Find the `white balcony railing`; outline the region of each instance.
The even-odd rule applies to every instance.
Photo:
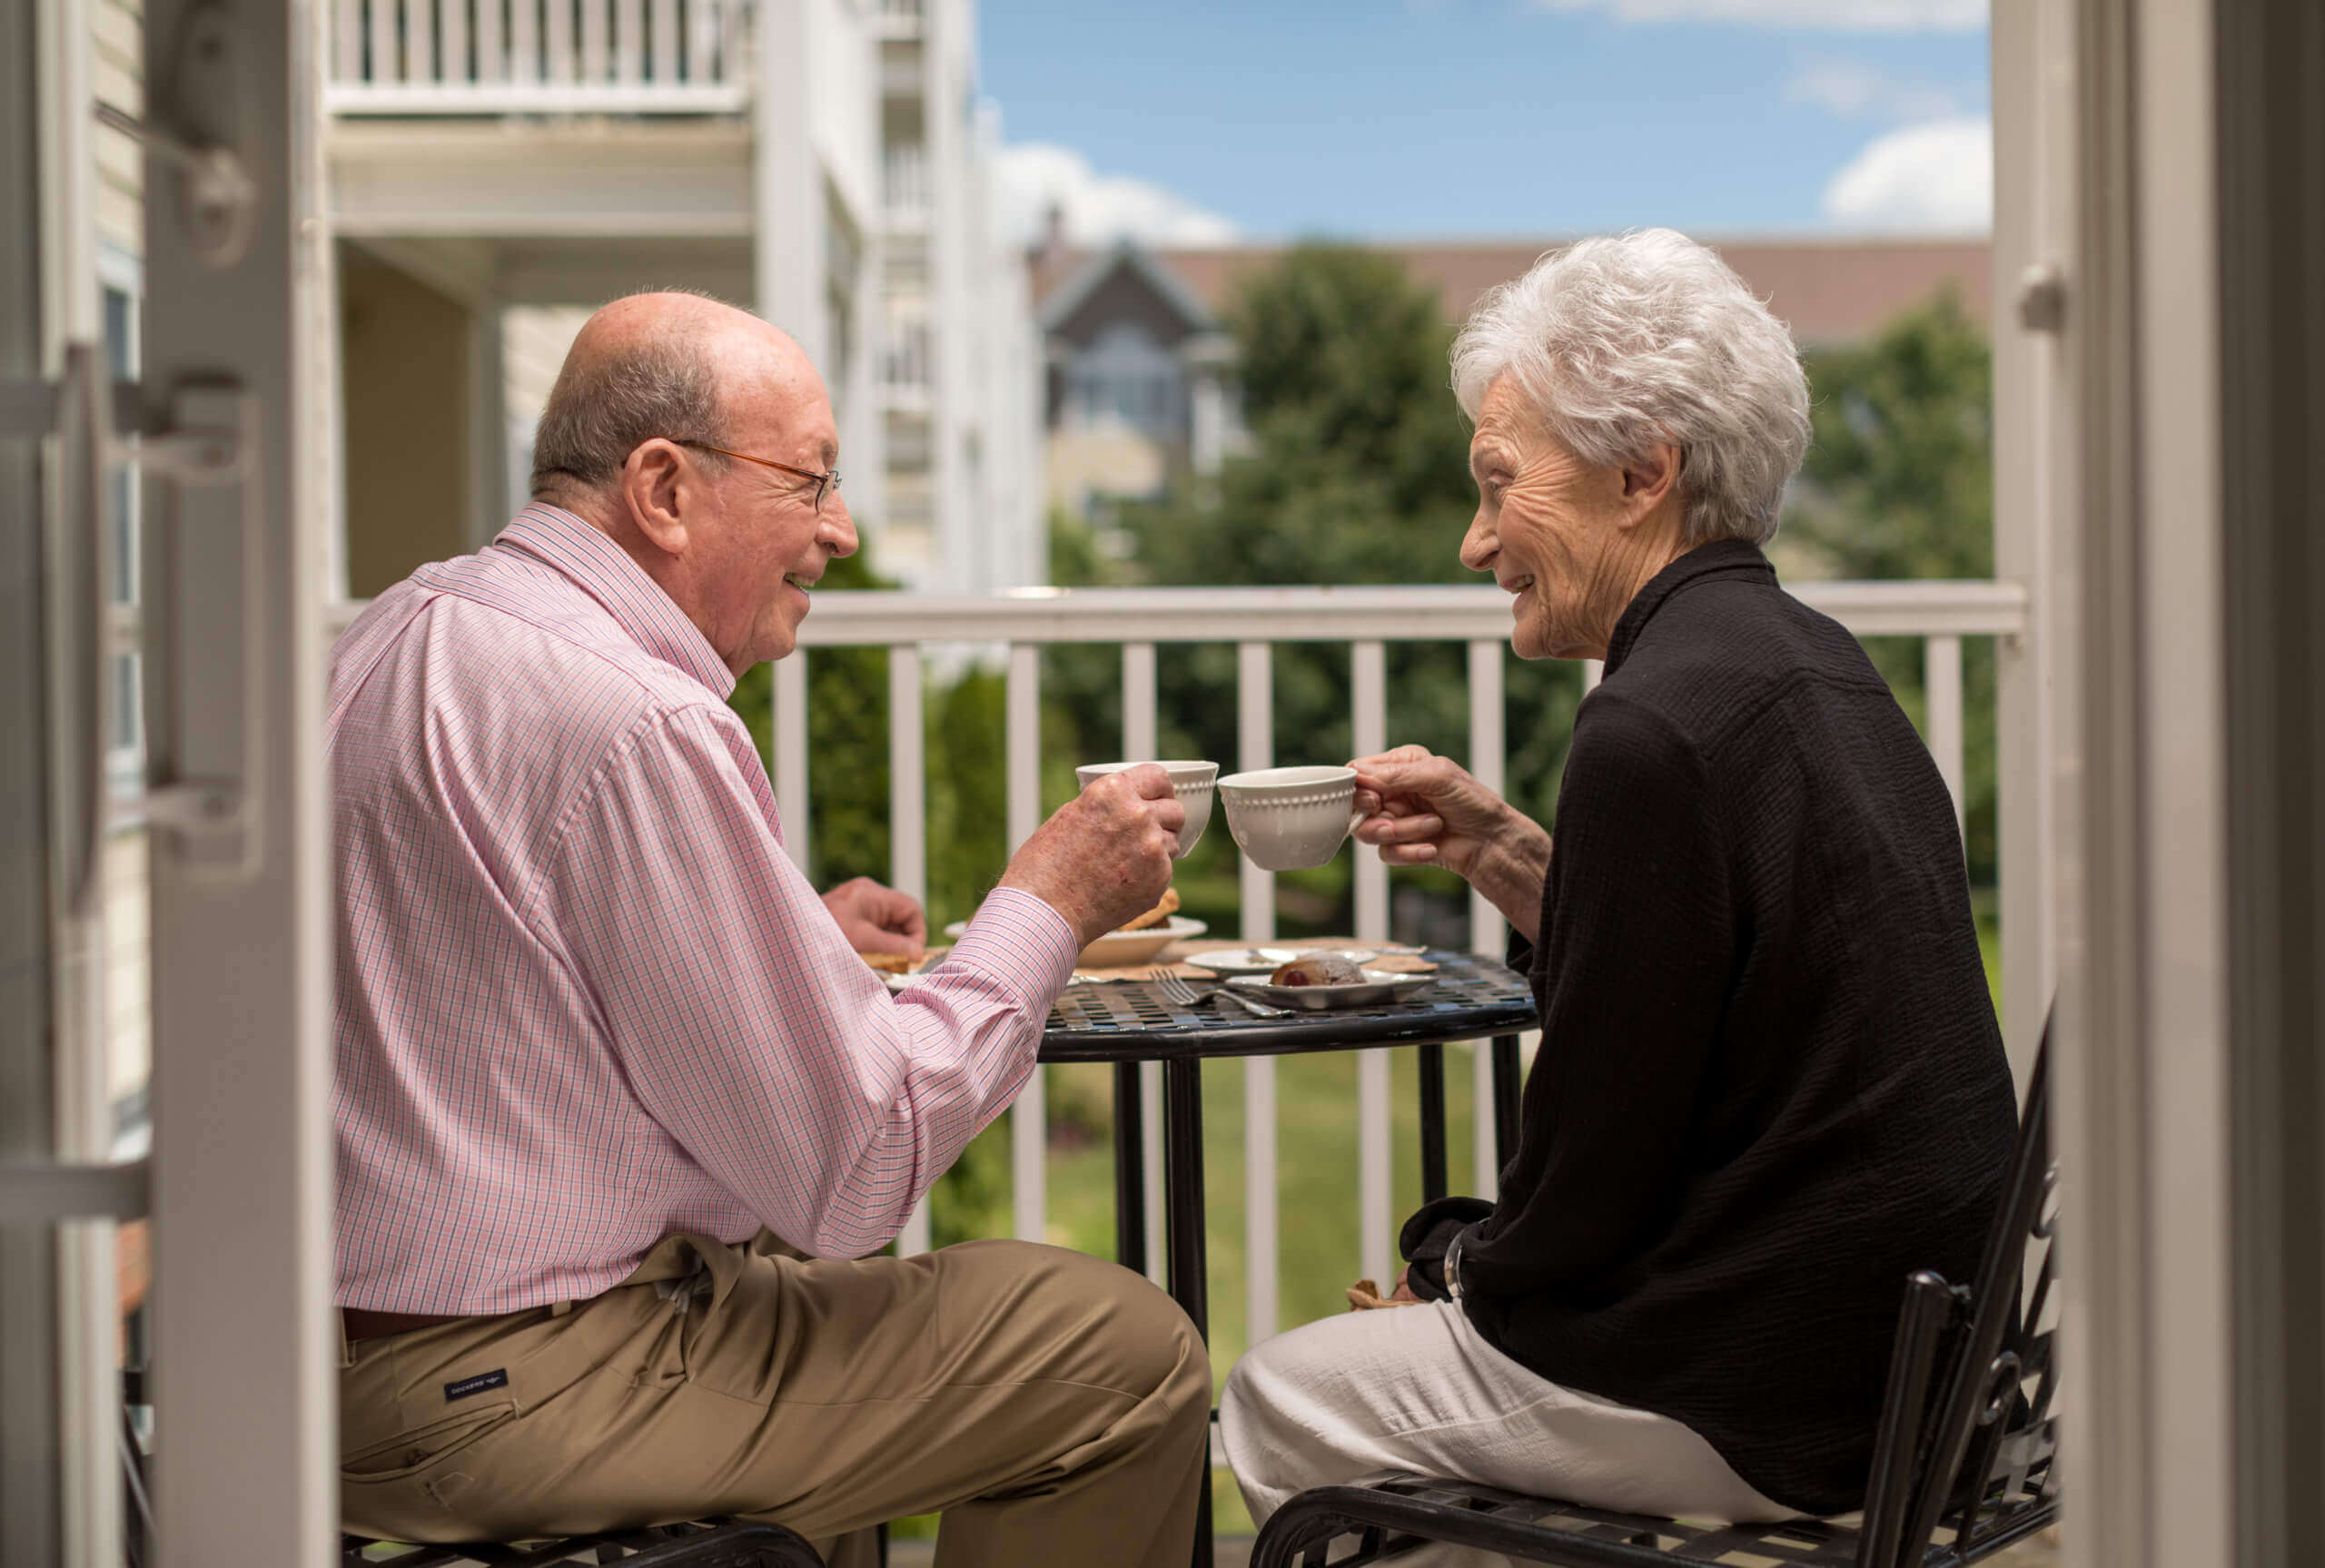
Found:
[[[746,40],[749,0],[331,0],[333,35],[325,107],[344,115],[479,115],[517,113],[732,113],[748,104]]]
[[[883,200],[887,221],[891,228],[925,225],[929,217],[933,198],[925,144],[918,143],[897,143],[886,148],[884,160]]]
[[[889,649],[892,883],[925,901],[926,816],[921,687],[923,644],[968,641],[1006,645],[1006,841],[1018,844],[1040,823],[1039,646],[1057,643],[1119,645],[1123,660],[1123,756],[1154,755],[1157,740],[1157,644],[1227,641],[1238,645],[1238,754],[1223,769],[1272,765],[1271,646],[1284,641],[1350,643],[1352,745],[1359,755],[1395,743],[1386,721],[1385,645],[1391,641],[1462,642],[1469,647],[1469,752],[1474,773],[1494,789],[1504,787],[1503,674],[1510,613],[1507,596],[1491,587],[1228,588],[1024,592],[986,600],[885,594],[824,594],[802,628],[801,654],[775,666],[773,777],[794,854],[805,858],[812,828],[807,763],[806,666],[819,647],[884,645]],[[1927,741],[1960,811],[1964,787],[1963,638],[2022,633],[2026,598],[2020,587],[1983,581],[1795,584],[1798,596],[1864,636],[1918,636],[1924,646]],[[1248,1343],[1255,1343],[1278,1327],[1275,1066],[1256,1057],[1244,1061]],[[1392,1278],[1390,1063],[1386,1051],[1369,1051],[1360,1060],[1358,1206],[1364,1275]],[[1044,1098],[1037,1072],[1012,1111],[1014,1233],[1040,1239],[1046,1225]],[[1389,871],[1370,850],[1355,858],[1355,937],[1389,938]],[[1257,943],[1275,936],[1274,876],[1242,862],[1239,937]],[[1506,932],[1496,911],[1473,896],[1470,939],[1475,949],[1499,953]],[[1161,1130],[1147,1130],[1149,1235],[1161,1236]],[[1491,1126],[1489,1055],[1475,1052],[1475,1127]],[[1489,1139],[1478,1139],[1470,1190],[1490,1196],[1496,1178]],[[2003,772],[2003,813],[2031,809]],[[1159,1069],[1151,1069],[1144,1102],[1152,1118],[1161,1104]],[[926,1225],[917,1218],[903,1245],[925,1247]],[[2004,932],[2005,943],[2033,936]]]
[[[813,829],[808,787],[807,666],[820,648],[870,646],[888,648],[891,884],[926,902],[927,839],[922,677],[925,644],[1005,645],[1005,837],[1014,849],[1041,823],[1039,650],[1045,644],[1111,644],[1122,649],[1122,757],[1156,754],[1158,644],[1208,642],[1238,646],[1238,751],[1222,770],[1273,765],[1272,747],[1272,652],[1275,643],[1323,641],[1350,644],[1352,746],[1359,755],[1394,743],[1386,716],[1386,644],[1453,641],[1468,646],[1469,764],[1490,788],[1505,788],[1503,680],[1510,614],[1508,597],[1491,587],[1191,588],[1130,590],[1025,590],[989,598],[836,592],[818,596],[795,656],[774,666],[772,777],[791,854],[806,864]],[[1925,738],[1960,812],[1964,788],[1963,639],[2021,636],[2027,624],[2026,592],[2015,584],[1974,581],[1793,583],[1791,590],[1861,636],[1919,637],[1924,647]],[[1270,1058],[1243,1060],[1248,1344],[1276,1331],[1279,1326],[1275,1067]],[[1362,1274],[1381,1281],[1393,1277],[1389,1052],[1360,1055],[1358,1197]],[[1037,1071],[1011,1110],[1014,1234],[1039,1240],[1046,1229],[1045,1078]],[[1355,937],[1389,939],[1389,871],[1370,850],[1355,857]],[[1259,943],[1275,936],[1275,878],[1242,861],[1239,938]],[[1145,1084],[1148,1235],[1162,1236],[1161,1070],[1149,1065]],[[1499,954],[1506,932],[1497,911],[1472,895],[1471,947]],[[1490,1055],[1474,1052],[1473,1127],[1492,1126]],[[2025,770],[2000,767],[2001,813],[2033,811]],[[1477,1138],[1469,1191],[1491,1197],[1497,1178],[1489,1139]],[[924,1211],[899,1239],[901,1251],[925,1250],[929,1236]],[[2034,945],[2038,932],[2003,930],[2005,948]],[[362,606],[338,606],[333,635]],[[1149,1248],[1159,1283],[1163,1248]]]
[[[880,36],[898,40],[916,38],[921,35],[925,22],[923,0],[879,0],[875,18]]]

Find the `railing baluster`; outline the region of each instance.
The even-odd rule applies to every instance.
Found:
[[[401,56],[400,47],[400,13],[406,0],[370,0],[370,69],[365,79],[373,84],[393,83],[401,80]]]
[[[405,0],[406,54],[405,78],[410,83],[432,85],[439,78],[434,57],[434,0]]]
[[[888,671],[891,844],[890,885],[926,906],[925,802],[925,735],[920,652],[917,645],[905,644],[889,647]],[[909,1256],[931,1250],[931,1229],[927,1198],[922,1198],[897,1238],[897,1255]]]
[[[1965,794],[1963,653],[1960,636],[1935,634],[1924,639],[1924,681],[1927,719],[1927,745],[1953,799],[1958,833],[1965,831]]]
[[[681,33],[680,74],[690,84],[705,81],[709,69],[716,35],[717,0],[678,0],[684,7]]]
[[[1247,1292],[1247,1343],[1255,1344],[1275,1333],[1279,1313],[1279,1272],[1275,1060],[1254,1056],[1244,1061]],[[1245,771],[1272,766],[1272,669],[1271,644],[1247,641],[1238,645],[1238,766]],[[1275,934],[1274,875],[1239,856],[1242,940],[1255,944],[1271,941]]]
[[[807,649],[799,649],[773,666],[771,737],[775,754],[773,778],[787,853],[804,874],[810,870],[810,840],[808,752]]]
[[[1503,638],[1472,639],[1468,645],[1469,723],[1469,772],[1496,794],[1505,794],[1506,750],[1504,710]],[[1471,1043],[1473,1075],[1472,1092],[1473,1194],[1490,1199],[1497,1196],[1499,1168],[1493,1147],[1494,1081],[1490,1052],[1482,1041]],[[1488,898],[1473,890],[1470,894],[1471,951],[1499,958],[1507,951],[1508,927],[1503,914]]]
[[[574,81],[573,25],[573,0],[539,0],[543,7],[545,23],[546,79],[552,83],[566,84]]]
[[[1599,685],[1604,676],[1604,661],[1597,659],[1584,659],[1582,676],[1583,690],[1587,694]]]
[[[643,79],[646,40],[642,0],[615,0],[615,77],[623,84],[635,84]]]
[[[469,0],[442,0],[440,63],[434,78],[441,84],[461,86],[469,85],[470,81],[469,60]],[[480,5],[490,4],[490,0],[477,0]]]
[[[681,74],[678,61],[678,0],[650,0],[649,15],[650,65],[649,78],[656,85],[673,86],[680,85]]]
[[[1360,1254],[1364,1274],[1385,1287],[1393,1277],[1390,1085],[1390,1059],[1387,1050],[1369,1050],[1359,1054],[1358,1076]],[[1351,649],[1351,735],[1356,755],[1370,755],[1386,748],[1385,648],[1380,641],[1356,641]],[[1389,870],[1375,851],[1360,845],[1350,848],[1354,858],[1355,935],[1360,942],[1387,942],[1390,934]]]
[[[612,0],[579,0],[581,14],[581,52],[580,80],[593,85],[604,84],[609,77],[609,9]]]
[[[921,656],[917,644],[892,645],[888,658],[891,842],[890,885],[925,904],[927,899],[925,733]]]
[[[504,51],[503,0],[475,0],[475,80],[480,85],[497,85],[506,81],[509,74]]]
[[[510,0],[510,33],[509,78],[513,83],[526,85],[541,79],[540,40],[539,25],[541,0]]]
[[[334,78],[337,84],[353,84],[364,81],[364,22],[362,0],[335,0],[332,12]]]
[[[1168,1251],[1162,1243],[1164,1220],[1163,1139],[1162,1124],[1163,1083],[1161,1062],[1139,1063],[1145,1231],[1148,1239],[1146,1273],[1157,1284],[1164,1283]],[[1143,760],[1158,755],[1156,646],[1144,642],[1123,644],[1122,685],[1123,725],[1123,760]]]
[[[1009,853],[1013,855],[1040,825],[1039,645],[1016,643],[1009,648],[1006,685],[1005,758],[1006,826]],[[1014,1235],[1022,1240],[1044,1240],[1046,1223],[1046,1141],[1044,1069],[1036,1065],[1011,1110]]]

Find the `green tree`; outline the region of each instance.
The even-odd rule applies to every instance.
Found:
[[[1806,361],[1814,397],[1814,439],[1786,520],[1786,535],[1833,577],[1854,579],[1991,577],[1993,567],[1991,352],[1984,335],[1951,292],[1900,318],[1866,343],[1815,352]],[[1995,864],[1994,654],[1991,639],[1964,642],[1965,846],[1974,883],[1991,884]],[[1872,656],[1910,712],[1924,717],[1923,646],[1919,639],[1878,639],[1869,646]]]
[[[1478,580],[1459,562],[1459,545],[1476,505],[1467,464],[1468,429],[1447,384],[1450,335],[1436,290],[1412,278],[1396,256],[1356,247],[1308,242],[1252,278],[1225,316],[1238,345],[1236,371],[1250,445],[1207,485],[1182,484],[1162,502],[1125,506],[1123,519],[1137,546],[1129,567],[1142,581],[1167,585],[1398,585]],[[1576,666],[1510,662],[1506,667],[1510,796],[1548,820],[1580,680]],[[1350,753],[1348,646],[1279,645],[1274,656],[1276,756],[1285,762],[1338,760]],[[1389,650],[1389,737],[1467,758],[1466,652],[1459,645],[1394,643]],[[1233,651],[1205,646],[1161,665],[1162,710],[1167,751],[1232,760],[1236,749]],[[1350,866],[1344,858],[1313,874],[1285,879],[1279,902],[1286,931],[1348,929]],[[1466,895],[1449,874],[1400,872],[1400,878],[1456,910]],[[1209,918],[1182,876],[1182,898]],[[1220,898],[1232,908],[1232,863]]]

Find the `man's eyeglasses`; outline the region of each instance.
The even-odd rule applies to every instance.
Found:
[[[726,449],[700,440],[679,439],[674,444],[716,453],[791,474],[816,483],[812,504],[818,515],[826,495],[839,488],[842,477],[836,468],[825,472],[807,469],[792,465]]]

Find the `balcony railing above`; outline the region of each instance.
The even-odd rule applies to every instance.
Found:
[[[740,113],[749,100],[746,43],[750,0],[331,0],[334,34],[325,107],[341,115],[495,115],[519,113],[707,114]]]

